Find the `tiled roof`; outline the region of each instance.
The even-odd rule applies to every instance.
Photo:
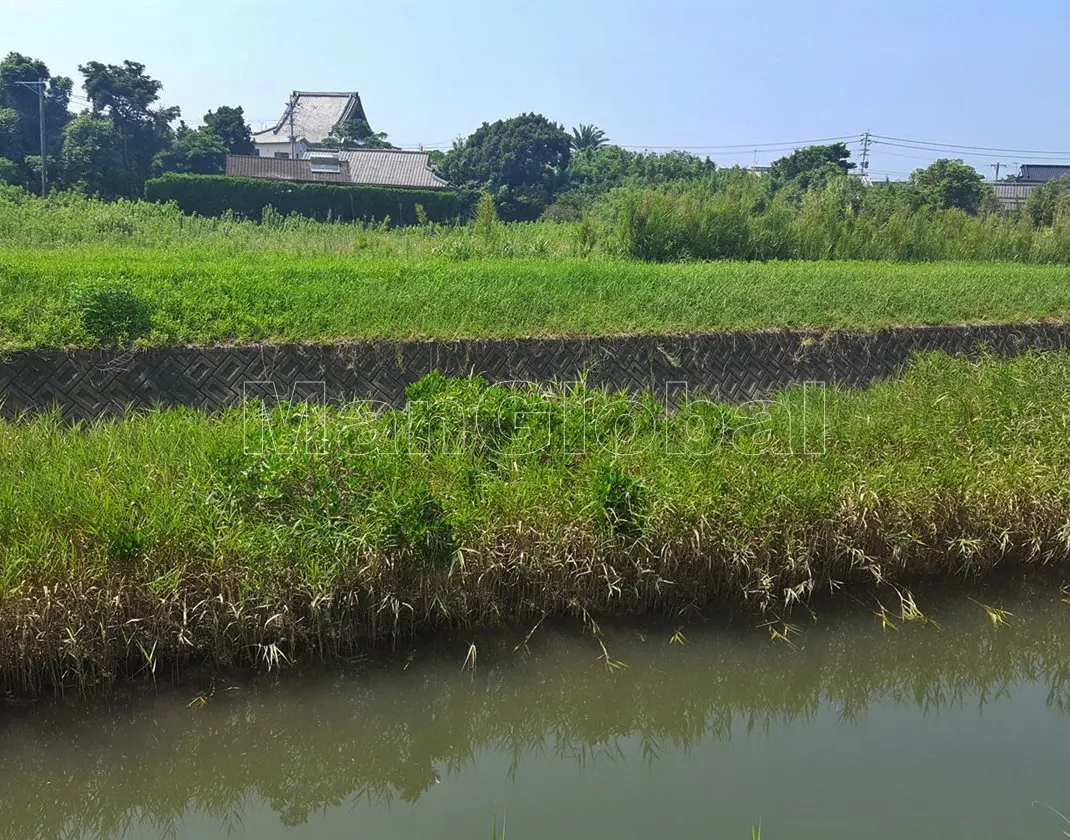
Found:
[[[1000,181],[998,182],[990,182],[996,199],[1003,210],[1012,211],[1024,207],[1031,194],[1042,185],[1036,182],[1031,183],[1016,181]]]
[[[992,184],[995,196],[1000,199],[1026,200],[1041,184],[1035,183],[1011,182],[1000,181]]]
[[[298,181],[309,181],[357,185],[361,184],[428,189],[448,189],[449,183],[434,173],[430,166],[429,155],[425,151],[383,150],[331,150],[329,154],[338,155],[341,171],[337,173],[312,172],[312,159],[307,157],[295,159],[260,156],[240,156],[228,155],[226,163],[226,176]]]
[[[338,154],[341,160],[348,164],[350,178],[353,183],[432,189],[449,188],[449,183],[437,175],[430,166],[428,153],[419,151],[376,149],[361,150],[340,150]]]
[[[366,119],[359,94],[355,92],[297,92],[293,107],[293,133],[297,139],[303,138],[312,143],[319,143],[326,139],[340,122],[353,118]],[[253,134],[254,142],[288,142],[290,137],[290,108],[288,107],[276,126]]]
[[[337,173],[312,172],[311,161],[307,159],[289,159],[255,156],[243,156],[227,155],[225,175],[235,177],[245,177],[277,180],[321,182],[347,184],[351,183],[348,164],[341,160],[341,172]]]
[[[1022,164],[1020,167],[1020,176],[1023,181],[1037,181],[1044,182],[1057,179],[1063,176],[1070,176],[1070,165],[1042,164]]]

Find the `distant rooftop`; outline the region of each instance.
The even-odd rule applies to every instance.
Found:
[[[339,159],[348,165],[352,183],[432,189],[444,189],[450,186],[448,182],[436,174],[430,165],[428,152],[416,151],[376,149],[338,150]]]
[[[1065,176],[1070,177],[1070,164],[1065,165],[1049,164],[1021,164],[1019,177],[1021,181],[1032,182],[1045,182]]]
[[[298,140],[304,139],[313,144],[326,140],[339,123],[351,119],[367,120],[358,92],[319,92],[301,91],[296,93],[292,107],[288,106],[277,124],[272,128],[252,134],[255,143],[285,143],[290,141],[292,109],[293,136]]]
[[[347,164],[342,162],[337,171],[314,171],[313,161],[307,158],[297,159],[266,157],[254,155],[227,155],[225,174],[232,177],[242,177],[301,182],[319,182],[343,184],[351,183]]]
[[[383,149],[329,150],[324,148],[308,151],[308,156],[297,159],[268,157],[255,155],[243,156],[228,155],[226,162],[227,176],[260,178],[276,180],[324,182],[340,184],[389,186],[407,188],[448,189],[450,185],[432,170],[428,152]]]

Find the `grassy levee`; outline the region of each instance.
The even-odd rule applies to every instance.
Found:
[[[130,341],[150,345],[434,338],[585,336],[697,332],[785,327],[868,328],[897,325],[1065,320],[1070,318],[1070,267],[994,263],[750,262],[648,264],[599,258],[571,259],[401,257],[373,253],[336,255],[279,251],[233,251],[187,245],[159,249],[98,245],[39,249],[0,247],[0,350],[87,346]],[[95,325],[125,323],[118,337]]]
[[[1000,567],[1062,562],[1070,555],[1069,355],[1049,354],[971,362],[939,355],[921,357],[898,379],[861,391],[786,390],[773,404],[736,407],[697,402],[668,417],[655,401],[589,392],[508,391],[474,380],[425,379],[411,389],[408,409],[380,414],[358,405],[337,409],[307,406],[207,415],[192,410],[155,412],[74,427],[40,416],[0,425],[0,686],[29,693],[192,661],[273,667],[304,657],[330,658],[405,634],[509,622],[549,614],[580,616],[681,614],[719,604],[780,614],[842,583],[897,586],[924,577],[977,574]]]

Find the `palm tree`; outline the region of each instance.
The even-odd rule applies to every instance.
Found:
[[[570,143],[573,149],[580,152],[590,150],[595,150],[609,143],[609,139],[602,130],[592,124],[580,124],[578,128],[574,128],[570,139]]]

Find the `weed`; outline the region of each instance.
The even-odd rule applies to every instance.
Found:
[[[73,298],[83,328],[97,343],[107,345],[124,345],[147,334],[151,328],[151,309],[128,284],[113,281],[97,280],[82,283],[75,288]]]

